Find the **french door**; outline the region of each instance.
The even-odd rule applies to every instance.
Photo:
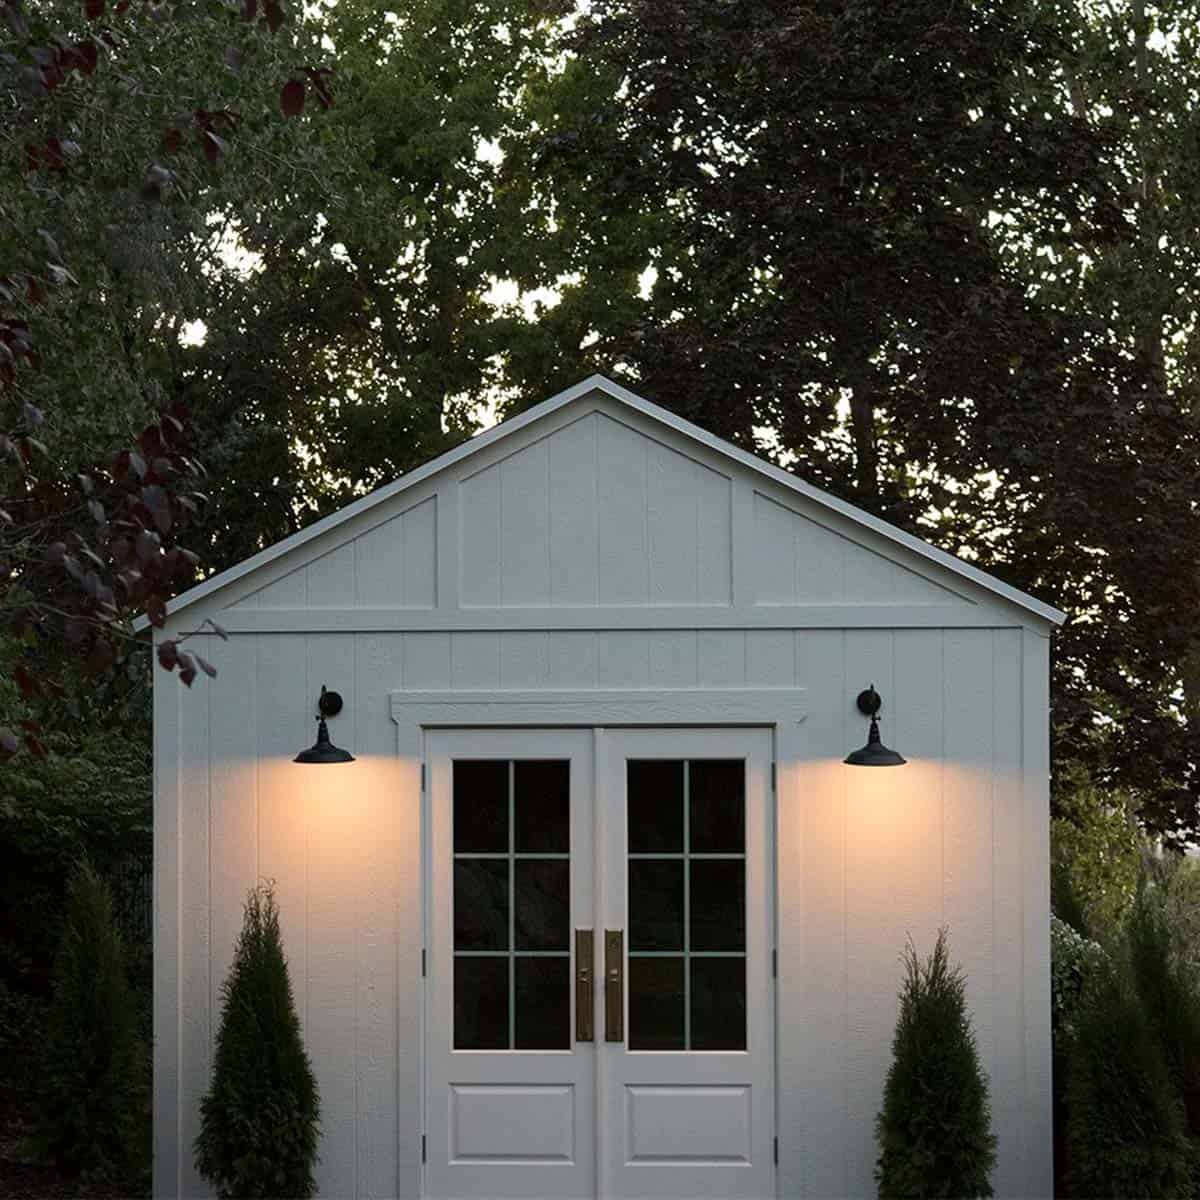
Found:
[[[768,796],[770,737],[763,729],[529,730],[441,730],[428,735],[428,969],[426,1015],[426,1195],[441,1198],[763,1198],[774,1194],[773,988],[770,969],[773,883]]]

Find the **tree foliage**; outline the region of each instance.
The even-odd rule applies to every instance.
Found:
[[[531,397],[593,365],[615,364],[653,395],[726,438],[774,453],[807,477],[1066,609],[1072,618],[1056,641],[1053,695],[1057,765],[1081,765],[1105,784],[1135,791],[1143,821],[1174,838],[1197,828],[1195,765],[1187,732],[1197,600],[1197,446],[1190,360],[1194,275],[1175,246],[1190,238],[1189,131],[1194,128],[1192,6],[1032,4],[1011,0],[936,5],[712,3],[707,0],[604,0],[577,24],[566,66],[551,62],[527,95],[538,120],[534,137],[511,147],[505,197],[535,237],[511,250],[507,266],[527,289],[558,287],[562,300],[510,339],[509,367]]]
[[[300,25],[293,36],[276,37],[284,15],[278,0],[246,0],[239,6],[54,0],[27,9],[17,0],[0,4],[10,37],[0,64],[0,167],[12,184],[0,209],[0,518],[8,527],[0,544],[0,616],[30,649],[17,678],[26,699],[55,699],[54,662],[83,661],[94,675],[107,673],[126,655],[129,617],[140,610],[161,625],[166,599],[193,579],[199,556],[184,544],[205,501],[187,404],[162,369],[179,355],[179,334],[189,297],[201,292],[223,255],[209,222],[220,206],[268,202],[296,168],[300,142],[279,106],[289,76],[321,101],[330,99],[327,74],[319,67],[296,66],[312,48]],[[38,721],[30,717],[23,729],[0,731],[0,750],[43,752]],[[184,651],[159,658],[187,684],[207,666]]]
[[[992,1132],[987,1082],[980,1063],[965,996],[966,982],[961,970],[950,965],[946,933],[942,930],[929,957],[922,963],[910,942],[904,953],[905,979],[900,995],[900,1010],[893,1042],[893,1058],[885,1084],[883,1104],[875,1126],[880,1149],[876,1172],[880,1198],[942,1197],[989,1197],[993,1194],[990,1177],[995,1161],[996,1140]]]
[[[148,1164],[148,1056],[137,1035],[135,1006],[128,985],[123,942],[114,922],[112,895],[106,883],[85,860],[74,869],[68,890],[61,941],[55,964],[53,1002],[46,1025],[42,1075],[40,1140],[47,1151],[66,1168],[125,1176],[137,1163]]]
[[[197,1168],[224,1200],[247,1198],[309,1197],[315,1194],[319,1101],[316,1084],[303,1042],[282,945],[277,905],[270,885],[250,891],[231,970],[222,987],[222,1004],[210,1088],[201,1101],[201,1127],[195,1146]]]

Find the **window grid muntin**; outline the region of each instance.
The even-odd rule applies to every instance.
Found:
[[[507,1046],[493,1049],[516,1051],[516,959],[518,955],[515,945],[516,896],[515,881],[515,864],[517,859],[570,861],[570,852],[517,852],[515,846],[515,775],[516,759],[507,759],[507,851],[503,853],[495,852],[452,852],[452,861],[469,861],[478,860],[507,861],[508,897],[508,948],[504,950],[465,950],[453,949],[452,958],[507,958],[508,1022]],[[538,950],[521,950],[520,957],[557,958],[570,958],[571,952],[569,945],[565,950],[556,951]],[[570,904],[570,884],[568,875],[568,903]],[[457,801],[452,787],[452,805]],[[552,759],[547,761],[566,761],[570,760]]]
[[[745,838],[746,809],[743,805],[743,849],[742,853],[724,852],[710,852],[692,853],[690,846],[691,836],[690,807],[690,772],[692,762],[705,760],[683,759],[683,783],[682,794],[683,816],[683,849],[682,853],[626,852],[626,861],[647,860],[683,861],[683,950],[626,950],[629,958],[683,959],[684,1017],[684,1045],[680,1051],[645,1051],[651,1053],[679,1053],[692,1051],[691,1020],[691,960],[705,958],[747,959],[749,950],[733,951],[692,951],[690,947],[691,906],[690,899],[690,861],[695,860],[723,860],[748,862]],[[629,763],[636,760],[627,760],[626,829],[628,838],[629,820],[628,775]],[[628,871],[626,875],[626,904],[630,905]],[[748,887],[748,866],[743,872],[743,888]],[[743,929],[743,946],[747,932]]]

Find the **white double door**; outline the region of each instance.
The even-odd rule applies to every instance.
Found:
[[[425,1194],[437,1198],[756,1198],[774,1196],[773,889],[769,794],[770,736],[764,729],[456,730],[429,733],[425,1107]]]

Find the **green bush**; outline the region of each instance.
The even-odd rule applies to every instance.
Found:
[[[1178,1092],[1183,1101],[1188,1133],[1193,1139],[1200,1135],[1200,978],[1190,956],[1196,948],[1179,937],[1179,931],[1173,923],[1172,883],[1184,868],[1174,857],[1167,860],[1148,863],[1127,923],[1127,939],[1129,964],[1141,1007],[1160,1046],[1167,1067]]]
[[[280,935],[278,911],[271,887],[263,886],[250,891],[231,971],[223,986],[223,1002],[210,1089],[201,1102],[201,1129],[195,1145],[196,1166],[222,1199],[311,1197],[315,1190],[319,1104],[316,1083],[302,1039]]]
[[[1066,1132],[1071,1194],[1080,1197],[1182,1198],[1192,1195],[1194,1150],[1186,1135],[1184,1109],[1161,1047],[1140,1000],[1127,964],[1118,964],[1093,973],[1085,985],[1067,1045]]]
[[[893,1044],[893,1060],[886,1079],[882,1109],[875,1124],[880,1151],[875,1173],[881,1199],[932,1197],[990,1197],[996,1142],[992,1132],[987,1082],[980,1065],[965,999],[965,980],[961,970],[950,966],[945,929],[940,931],[932,955],[922,964],[910,942],[903,956],[906,977],[900,995],[900,1011]]]
[[[112,892],[89,863],[83,861],[73,871],[67,889],[62,935],[53,971],[53,996],[47,1020],[40,1103],[39,1140],[44,1151],[67,1169],[107,1174],[124,1173],[145,1162],[148,1152],[147,1077],[145,1048],[137,1036],[135,1002],[126,978],[123,942],[114,922]]]
[[[1100,944],[1083,936],[1070,924],[1056,916],[1051,915],[1052,1013],[1055,1032],[1066,1034],[1071,1030],[1075,1011],[1086,982],[1092,972],[1103,968],[1109,961],[1107,953]]]

